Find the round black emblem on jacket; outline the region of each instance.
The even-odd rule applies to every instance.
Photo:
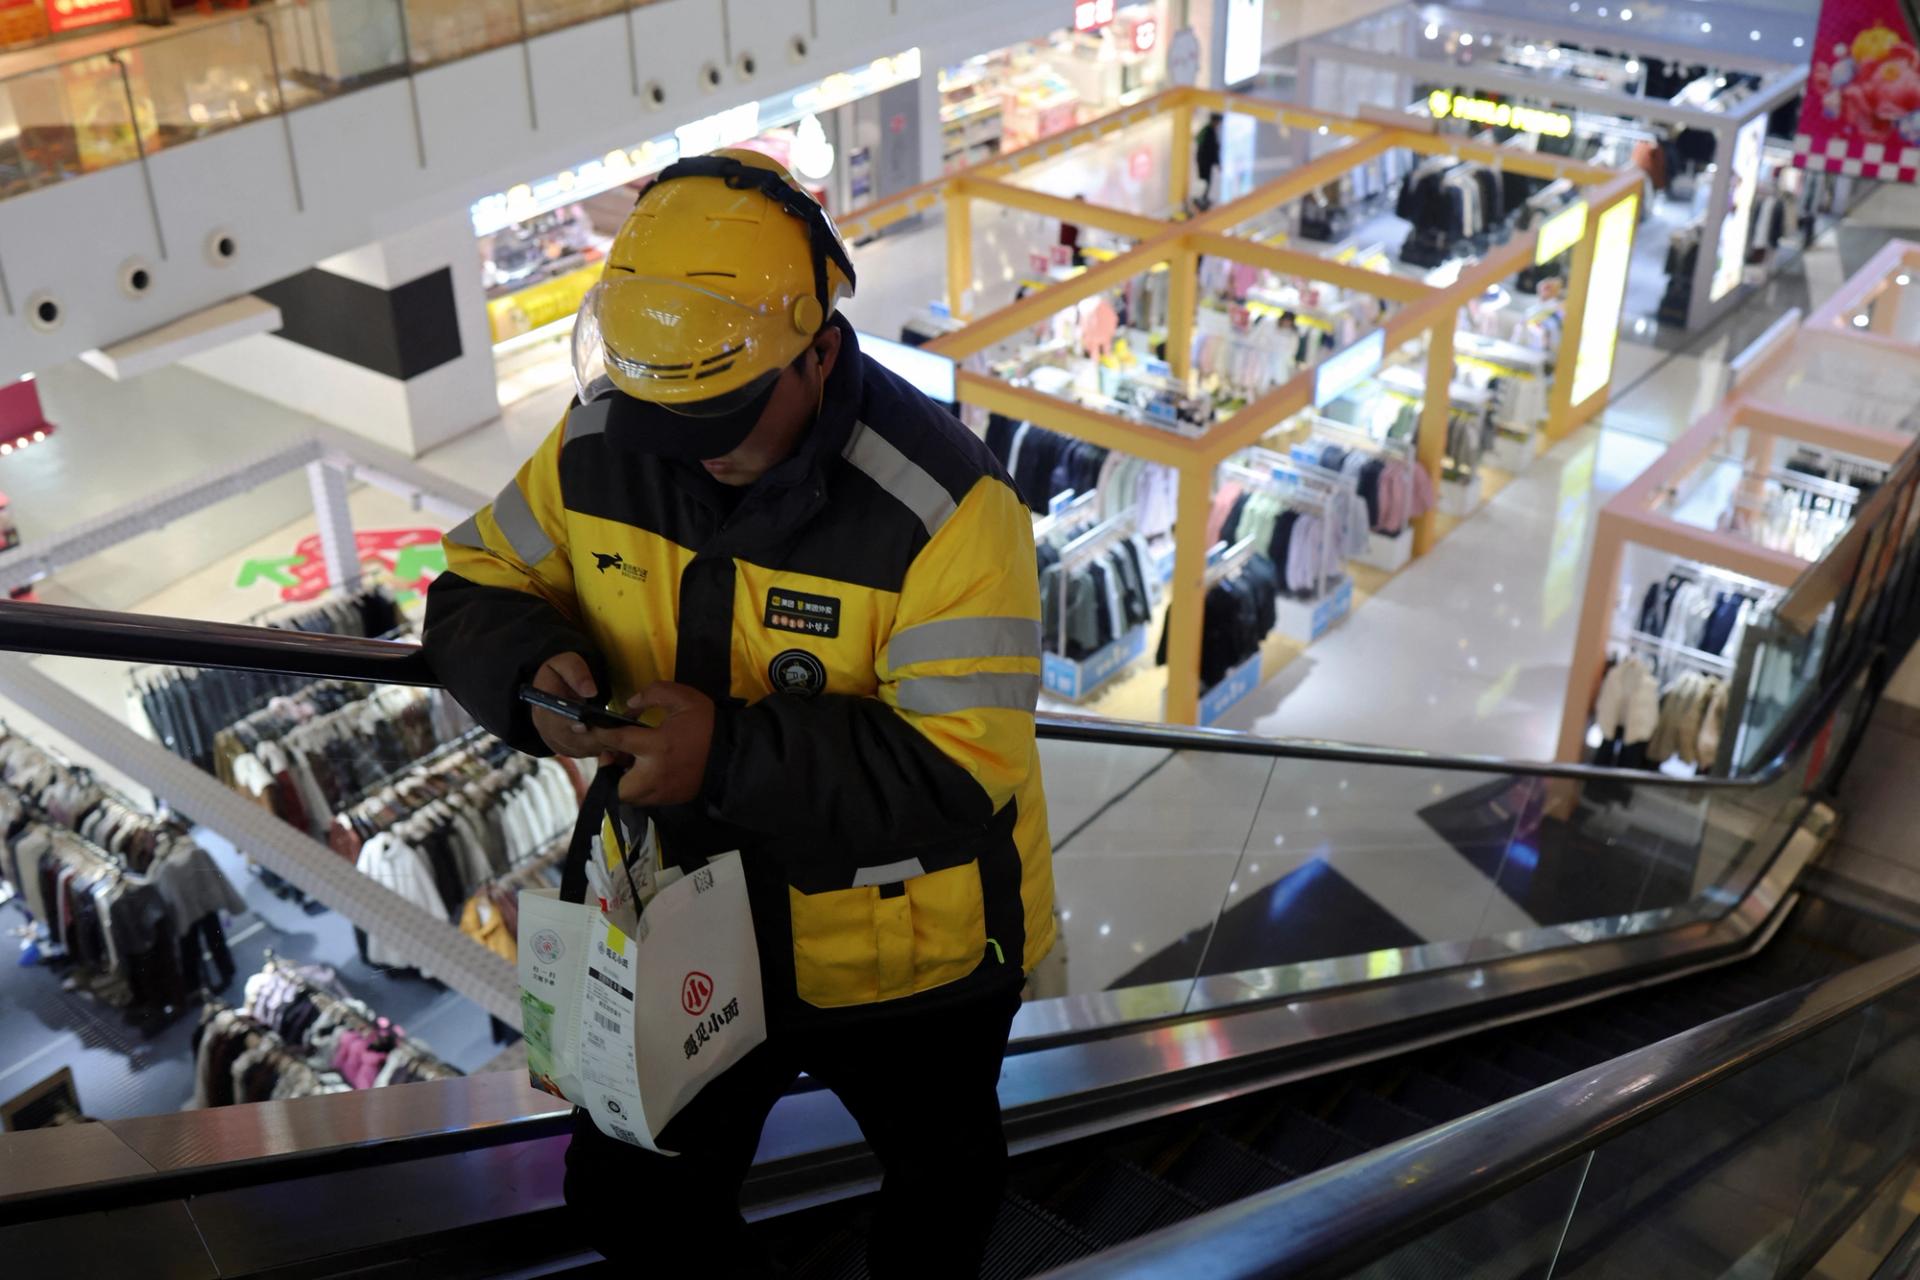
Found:
[[[827,681],[826,671],[821,661],[811,653],[798,649],[790,649],[780,653],[770,662],[768,670],[773,692],[794,694],[808,697],[824,692]]]

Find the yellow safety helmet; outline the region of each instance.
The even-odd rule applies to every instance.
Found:
[[[619,414],[625,434],[650,452],[709,459],[728,453],[751,433],[782,371],[808,348],[842,298],[853,295],[855,274],[844,244],[826,212],[770,157],[749,150],[725,150],[670,165],[642,194],[613,242],[600,282],[590,291],[576,320],[573,344],[577,388],[584,403],[615,388],[637,403]]]

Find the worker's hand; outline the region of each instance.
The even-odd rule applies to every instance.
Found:
[[[598,691],[589,665],[581,654],[568,652],[551,658],[540,667],[530,682],[534,688],[558,697],[574,700],[594,700]],[[547,747],[557,756],[582,757],[595,755],[600,749],[588,727],[540,707],[530,708],[533,727]]]
[[[628,701],[629,713],[637,717],[652,709],[665,713],[659,727],[599,730],[593,736],[602,750],[612,754],[602,757],[602,764],[627,765],[619,786],[619,797],[624,803],[652,806],[676,805],[691,802],[700,794],[709,757],[716,713],[712,698],[684,684],[660,681],[652,684]]]

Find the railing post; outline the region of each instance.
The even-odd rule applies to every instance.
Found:
[[[418,164],[421,169],[426,169],[427,163],[423,125],[420,111],[411,36],[411,23],[406,0],[393,0],[399,16],[403,58],[415,134]]]
[[[254,17],[265,34],[269,61],[269,69],[274,83],[277,111],[282,124],[289,165],[289,170],[297,212],[305,213],[304,197],[298,169],[296,152],[284,95],[284,86],[277,54],[277,48],[271,24],[265,14]]]
[[[131,90],[130,74],[118,50],[104,55],[117,67],[129,113],[129,123],[137,155],[156,239],[158,255],[164,262],[168,256],[156,195],[142,138],[137,105]]]
[[[529,39],[529,31],[524,0],[515,0],[520,26],[520,43],[522,55],[524,76],[531,128],[536,132],[539,128],[536,97]]]

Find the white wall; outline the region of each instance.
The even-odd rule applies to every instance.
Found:
[[[0,201],[0,264],[10,305],[0,319],[0,381],[66,360],[84,350],[117,342],[352,249],[466,209],[476,199],[697,119],[917,45],[928,75],[945,62],[1041,36],[1066,24],[1069,7],[1026,0],[719,0],[666,0],[533,39],[527,59],[519,46],[497,50],[158,152],[148,162],[158,227],[138,164],[128,164]],[[46,334],[28,324],[28,301],[44,293],[59,302],[61,325]],[[122,294],[122,265],[135,257],[151,266],[152,287],[138,299]],[[232,235],[238,252],[217,266],[204,247],[216,231]],[[700,74],[710,63],[723,71],[719,89],[704,88]],[[657,82],[667,95],[663,107],[652,108],[644,91]]]

